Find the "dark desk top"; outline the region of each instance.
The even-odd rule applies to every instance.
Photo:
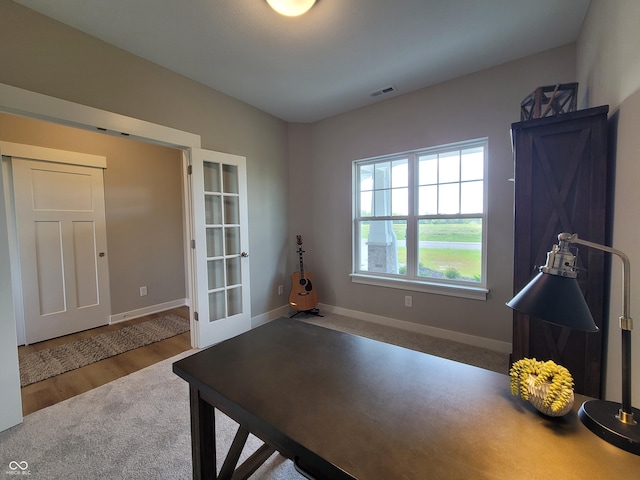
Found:
[[[281,318],[174,363],[174,372],[186,380],[214,405],[261,436],[266,435],[276,448],[318,457],[359,479],[540,479],[544,478],[593,479],[632,478],[640,473],[640,458],[606,443],[586,429],[577,418],[576,412],[585,397],[577,396],[573,411],[564,417],[553,419],[540,415],[532,406],[510,394],[508,376],[399,347],[285,318]]]

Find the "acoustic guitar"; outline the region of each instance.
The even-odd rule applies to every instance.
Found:
[[[292,274],[291,278],[292,286],[289,298],[289,305],[299,312],[308,312],[313,310],[318,304],[317,294],[313,286],[311,273],[304,270],[302,242],[302,235],[296,235],[298,248],[297,250],[299,257],[299,271]]]

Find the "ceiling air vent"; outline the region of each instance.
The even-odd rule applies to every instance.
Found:
[[[396,91],[396,90],[395,86],[391,85],[378,90],[371,93],[370,96],[375,97],[382,95],[391,93]]]

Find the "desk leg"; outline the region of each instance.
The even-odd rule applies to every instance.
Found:
[[[215,479],[217,470],[216,461],[215,438],[215,409],[201,398],[198,388],[190,386],[190,405],[192,447],[193,479]]]
[[[219,477],[220,480],[246,480],[276,451],[275,448],[265,443],[237,468],[236,467],[238,461],[244,448],[250,432],[246,428],[239,426],[238,430],[221,469]]]
[[[222,466],[220,473],[220,479],[231,479],[236,466],[245,445],[247,439],[249,435],[249,431],[241,427],[239,427],[233,442]]]

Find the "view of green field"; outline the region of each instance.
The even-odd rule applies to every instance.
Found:
[[[480,281],[481,269],[481,250],[474,250],[443,248],[432,248],[430,249],[420,249],[420,253],[419,266],[435,272],[439,272],[443,273],[445,277],[454,278],[458,278],[462,277],[471,281]],[[406,266],[406,247],[398,247],[398,265]],[[429,276],[427,273],[421,276]]]
[[[427,248],[422,246],[419,250],[419,276],[436,277],[442,276],[452,279],[462,279],[479,282],[481,278],[481,249],[447,248],[432,247]],[[466,220],[457,219],[452,221],[446,220],[421,220],[419,226],[419,242],[482,242],[482,226],[480,222],[472,219]],[[406,221],[396,221],[392,227],[398,241],[406,241]],[[406,271],[406,248],[403,244],[396,248],[401,272]],[[361,238],[368,238],[369,224],[361,224]]]

